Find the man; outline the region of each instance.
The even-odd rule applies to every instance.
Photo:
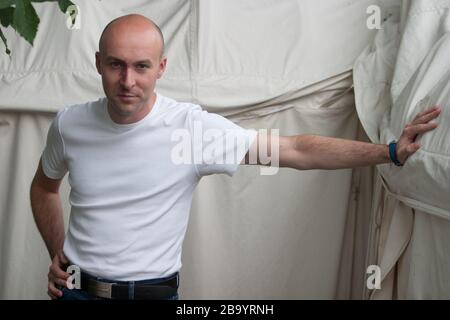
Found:
[[[272,145],[271,137],[258,135],[252,130],[244,130],[222,117],[202,111],[199,106],[187,103],[180,103],[155,93],[155,84],[165,71],[167,60],[164,55],[164,41],[161,31],[151,20],[139,15],[127,15],[112,21],[103,31],[96,56],[96,67],[101,76],[106,98],[80,105],[68,107],[60,111],[50,127],[46,146],[31,187],[31,201],[35,221],[48,249],[52,262],[48,276],[48,294],[53,299],[64,297],[86,299],[98,297],[129,299],[177,299],[178,273],[181,266],[181,248],[185,233],[193,190],[202,176],[215,173],[233,174],[239,164],[263,164],[258,157],[258,145],[269,149],[269,153],[279,155],[279,166],[300,169],[335,169],[374,165],[394,161],[399,166],[421,147],[414,140],[419,135],[436,128],[437,124],[429,122],[439,116],[440,108],[433,108],[417,115],[413,122],[406,126],[397,144],[390,146],[308,135],[279,137],[278,143]],[[192,163],[174,163],[173,132],[192,132],[198,127],[217,130],[216,140],[205,146],[199,146],[192,140],[192,154],[201,153],[210,146],[222,146],[231,131],[240,142],[239,146],[225,147],[217,154],[209,153],[206,157]],[[68,170],[71,189],[70,201],[72,207],[68,233],[64,236],[62,208],[58,192],[62,178]],[[82,272],[81,290],[67,290],[69,274],[64,269],[69,263],[79,266]],[[230,154],[235,156],[234,164],[215,161]]]

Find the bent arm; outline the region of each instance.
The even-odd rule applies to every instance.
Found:
[[[42,169],[41,160],[31,185],[30,194],[31,205],[34,218],[39,231],[45,243],[51,258],[52,259],[58,252],[62,250],[64,241],[64,229],[63,212],[59,193],[59,189],[62,179],[57,180],[48,178],[44,173]]]

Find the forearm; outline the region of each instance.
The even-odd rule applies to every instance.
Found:
[[[301,169],[330,169],[338,169],[368,166],[390,162],[389,149],[387,145],[382,145],[350,140],[312,135],[298,135],[295,140],[295,149],[302,155],[299,159],[304,162]]]
[[[63,212],[59,193],[49,192],[33,184],[30,192],[32,212],[39,231],[46,245],[51,258],[59,251],[62,250],[64,241],[64,229]]]

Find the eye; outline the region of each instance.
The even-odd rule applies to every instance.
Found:
[[[150,67],[146,64],[138,64],[137,67],[137,69],[143,70],[148,68]]]
[[[121,67],[121,63],[116,61],[112,62],[111,61],[110,66],[114,69],[116,69]]]

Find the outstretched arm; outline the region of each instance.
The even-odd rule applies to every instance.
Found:
[[[299,135],[295,136],[284,136],[279,137],[279,167],[287,167],[304,170],[313,169],[338,169],[368,166],[390,162],[389,147],[386,145],[375,144],[343,139],[310,135]],[[418,114],[410,124],[406,125],[398,142],[396,151],[398,160],[403,164],[415,152],[421,147],[416,141],[417,136],[434,129],[438,124],[430,122],[439,116],[442,109],[435,107]],[[272,163],[263,163],[259,155],[258,149],[262,144],[267,145],[268,154],[268,158],[272,159],[277,155],[273,153],[272,146],[273,140],[270,136],[266,137],[258,136],[258,140],[254,142],[242,163],[251,164],[269,165]],[[257,161],[250,161],[257,158]]]

